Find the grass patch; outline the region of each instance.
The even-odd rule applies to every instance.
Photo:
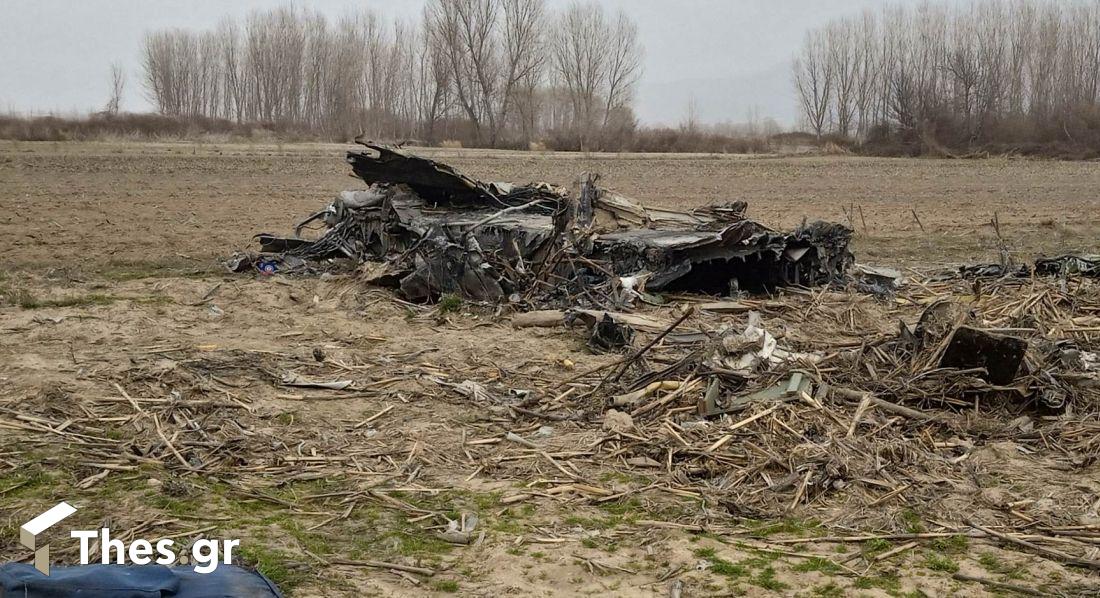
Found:
[[[16,544],[20,541],[20,533],[15,524],[0,525],[0,546],[4,546]]]
[[[154,295],[127,297],[98,293],[66,296],[57,298],[44,298],[25,288],[16,289],[5,285],[0,285],[0,305],[17,305],[24,310],[31,310],[51,308],[84,307],[109,305],[118,301],[127,300],[137,304],[162,305],[174,303],[174,299],[168,296],[158,294]]]
[[[821,522],[814,520],[803,520],[790,518],[786,518],[775,522],[762,524],[757,526],[752,529],[752,533],[757,536],[766,537],[779,534],[788,534],[800,537],[812,535],[820,532]]]
[[[818,572],[829,575],[835,575],[842,571],[841,567],[829,560],[818,557],[814,557],[805,560],[792,568],[795,572]]]
[[[609,471],[601,474],[598,479],[601,481],[611,483],[615,482],[625,484],[632,484],[647,485],[653,483],[653,478],[645,475],[639,474],[616,471]]]
[[[905,509],[900,512],[899,517],[907,532],[910,533],[922,533],[926,531],[922,518],[916,512],[911,509]]]
[[[846,594],[844,590],[841,587],[834,583],[830,583],[823,586],[817,586],[812,591],[812,595],[821,598],[843,598]]]
[[[516,536],[526,533],[526,526],[520,521],[521,515],[518,516],[512,509],[507,509],[500,514],[496,520],[491,523],[489,527],[492,531],[499,532]]]
[[[1002,575],[1010,579],[1020,579],[1024,578],[1024,567],[1017,565],[1011,565],[1003,561],[996,553],[990,552],[984,552],[978,558],[978,563],[986,570],[991,573]]]
[[[450,580],[438,580],[433,582],[431,586],[433,590],[446,593],[456,593],[459,589],[459,585],[456,581]]]
[[[852,586],[858,589],[880,589],[891,594],[901,591],[901,583],[899,578],[896,574],[884,573],[879,575],[859,577]]]
[[[441,512],[453,519],[457,519],[463,511],[482,514],[499,508],[503,494],[499,491],[487,492],[477,492],[456,489],[433,494],[408,493],[397,491],[390,492],[389,495],[412,505],[423,509]]]
[[[599,505],[601,509],[610,514],[618,516],[622,516],[644,510],[639,498],[633,497],[628,500],[615,502],[603,503]]]
[[[875,538],[865,541],[861,546],[861,550],[862,554],[865,558],[869,558],[885,552],[891,549],[893,545],[890,541],[880,538]]]
[[[150,498],[153,505],[166,513],[177,516],[182,515],[191,515],[202,511],[203,505],[196,499],[169,496],[164,494],[158,494]]]
[[[176,302],[173,298],[166,295],[150,295],[148,296],[144,296],[129,298],[128,299],[134,303],[145,305],[164,305],[173,304]]]
[[[463,305],[463,301],[459,296],[452,294],[445,294],[440,299],[438,306],[438,310],[440,314],[454,313],[460,311]]]
[[[943,553],[956,554],[966,552],[969,547],[969,539],[963,535],[951,535],[953,536],[937,538],[931,543],[931,547]]]
[[[615,528],[627,521],[621,515],[612,515],[606,518],[592,517],[584,517],[576,515],[571,515],[564,518],[563,522],[568,525],[578,526],[587,529],[606,530]]]
[[[694,551],[695,556],[708,562],[710,566],[710,570],[717,574],[732,578],[748,577],[749,573],[749,569],[741,564],[735,563],[719,558],[713,548],[701,548]]]
[[[758,572],[750,581],[752,584],[765,589],[777,592],[782,591],[788,588],[788,585],[778,580],[776,572],[774,568],[770,566]]]
[[[45,471],[36,467],[25,467],[23,470],[0,476],[0,502],[5,502],[10,499],[27,497],[37,495],[39,490],[48,489],[52,486],[52,479]]]
[[[959,564],[949,557],[942,555],[927,553],[925,555],[925,566],[931,570],[955,574],[959,569]]]
[[[985,552],[979,556],[978,561],[981,566],[986,570],[993,573],[999,573],[1003,570],[1004,564],[998,556],[990,552]]]
[[[780,558],[780,554],[765,552],[753,549],[749,549],[753,552],[754,556],[744,559],[739,562],[743,565],[754,569],[759,568],[767,567]]]
[[[533,505],[525,505],[519,508],[513,507],[508,507],[498,513],[495,520],[488,524],[490,529],[496,532],[505,533],[513,535],[520,535],[527,532],[527,526],[523,520],[533,517],[537,511]],[[500,499],[494,498],[495,502],[498,503]]]
[[[301,547],[315,554],[330,554],[334,552],[327,538],[317,533],[310,532],[304,529],[297,520],[288,520],[282,524],[283,529],[298,542]]]
[[[427,536],[406,531],[395,531],[387,535],[397,540],[395,552],[403,556],[419,557],[440,555],[451,551],[455,546],[441,539],[431,536]]]
[[[307,575],[293,565],[293,560],[286,554],[276,550],[250,545],[242,543],[237,552],[242,562],[253,567],[273,582],[283,590],[291,589],[306,580]]]

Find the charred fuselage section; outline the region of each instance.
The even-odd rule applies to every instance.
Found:
[[[431,300],[449,292],[476,301],[508,300],[541,303],[563,300],[593,304],[626,285],[629,291],[681,291],[723,295],[738,291],[762,291],[785,285],[819,285],[841,277],[853,259],[847,248],[852,231],[842,225],[817,222],[790,232],[777,232],[747,218],[744,201],[685,212],[651,209],[599,186],[597,177],[585,176],[571,191],[541,182],[523,185],[479,182],[435,161],[370,144],[369,151],[347,153],[354,173],[370,186],[365,190],[343,192],[331,205],[301,223],[291,239],[260,234],[262,251],[309,262],[336,258],[385,263],[371,275],[378,282],[395,283],[409,300]],[[306,240],[299,237],[304,225],[321,220],[326,227],[319,238]]]

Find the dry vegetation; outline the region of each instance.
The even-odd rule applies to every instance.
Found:
[[[667,475],[651,445],[674,448],[700,467],[741,468],[775,450],[811,450],[780,424],[805,435],[844,436],[855,406],[784,405],[744,431],[716,463],[692,452],[721,438],[721,429],[665,431],[666,413],[639,414],[626,437],[600,425],[600,410],[563,395],[571,382],[593,384],[584,372],[617,359],[591,353],[577,334],[564,330],[514,330],[494,310],[452,301],[416,307],[350,279],[226,276],[215,260],[250,245],[256,231],[283,232],[343,188],[353,187],[337,145],[95,144],[9,143],[0,146],[0,233],[7,241],[0,264],[0,557],[25,557],[13,535],[18,522],[63,498],[78,504],[80,524],[110,520],[113,529],[148,535],[241,537],[244,557],[296,595],[553,594],[668,595],[671,580],[682,581],[685,595],[994,594],[1005,589],[958,580],[956,574],[1048,591],[1087,592],[1094,576],[1030,552],[1011,550],[962,524],[966,517],[1015,523],[1013,508],[1036,521],[1034,534],[1065,528],[1093,506],[1100,480],[1090,456],[1091,433],[1059,421],[1035,423],[1043,433],[1019,438],[979,417],[959,419],[956,429],[898,421],[875,411],[864,420],[847,467],[886,486],[862,485],[859,492],[792,497],[796,487],[741,496],[731,508],[699,481]],[[1098,171],[1089,164],[1014,160],[954,161],[835,157],[773,158],[527,153],[433,150],[449,163],[483,179],[571,181],[581,170],[599,171],[608,185],[651,204],[685,207],[721,200],[749,200],[751,215],[771,225],[794,226],[804,218],[852,219],[860,261],[923,267],[957,261],[996,260],[998,242],[988,224],[995,212],[1015,258],[1073,250],[1099,251]],[[838,346],[891,332],[930,296],[970,292],[964,287],[914,287],[899,304],[846,296],[789,294],[759,303],[769,327],[784,328],[789,342],[826,335]],[[483,395],[469,396],[468,379],[498,396],[526,388],[580,414],[578,420],[520,416]],[[873,472],[858,452],[874,446],[879,425],[905,431],[914,443]],[[438,539],[439,525],[464,513],[478,515],[482,542],[459,546]],[[289,388],[277,382],[287,370],[315,379],[353,379],[352,392]],[[1091,523],[1057,547],[1095,560]],[[970,458],[962,465],[912,466],[923,452]],[[1016,308],[1009,292],[991,293],[982,308],[1001,313]],[[1094,288],[1041,289],[1053,306],[1064,293],[1095,298]],[[984,425],[981,444],[972,452],[950,434],[968,434]],[[710,314],[692,320],[702,327],[744,318]],[[409,571],[364,566],[367,561],[399,563]],[[648,314],[669,319],[672,306]]]

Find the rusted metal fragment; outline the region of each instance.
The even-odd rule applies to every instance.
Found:
[[[1068,276],[1077,275],[1096,278],[1100,277],[1100,255],[1066,255],[1053,258],[1041,258],[1035,261],[1034,271],[1036,275]]]
[[[741,397],[722,397],[715,380],[713,380],[707,391],[697,404],[697,411],[700,416],[709,418],[728,413],[738,412],[756,404],[786,400],[791,400],[804,396],[809,397],[813,389],[812,382],[809,377],[800,372],[794,371],[789,379],[783,380],[768,388]]]
[[[1080,255],[1068,254],[1051,258],[1038,258],[1032,266],[1024,264],[1017,265],[991,264],[971,264],[960,266],[957,273],[949,273],[944,277],[948,278],[957,275],[966,278],[980,278],[995,277],[1024,278],[1032,276],[1080,276],[1096,278],[1100,278],[1100,255]]]
[[[608,314],[605,313],[592,329],[592,333],[588,343],[591,348],[597,351],[609,351],[619,349],[632,344],[635,334],[634,329],[627,325],[618,322]]]
[[[962,326],[956,329],[940,361],[940,366],[963,369],[982,368],[986,371],[982,378],[993,384],[1001,386],[1012,384],[1016,377],[1027,351],[1028,343],[1022,338],[997,334],[966,326]]]

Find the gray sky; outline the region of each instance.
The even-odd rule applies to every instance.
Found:
[[[599,0],[609,9],[623,8],[637,21],[646,51],[645,70],[635,107],[642,122],[676,124],[694,96],[702,122],[743,121],[752,106],[763,116],[772,116],[787,124],[796,118],[790,79],[790,62],[806,31],[835,17],[886,4],[881,0]],[[82,113],[101,108],[107,98],[110,63],[123,63],[130,79],[122,109],[141,112],[150,108],[140,88],[140,42],[146,30],[170,27],[203,29],[213,27],[227,14],[241,18],[253,10],[286,5],[286,0],[0,0],[0,111]],[[334,17],[363,7],[388,16],[415,20],[420,13],[424,0],[299,0],[291,4],[312,8]],[[552,9],[564,6],[571,0],[547,0]]]

